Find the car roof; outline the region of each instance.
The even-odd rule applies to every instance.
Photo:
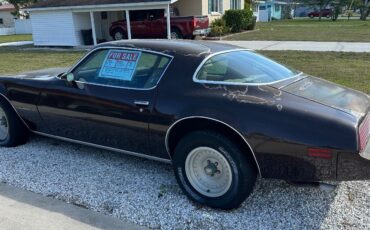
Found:
[[[145,39],[140,40],[123,40],[111,42],[103,43],[97,46],[97,48],[112,47],[128,48],[132,48],[152,51],[166,54],[174,57],[179,56],[190,56],[205,57],[209,55],[214,53],[219,52],[230,50],[240,49],[241,47],[236,46],[217,42],[195,41],[187,40],[173,40],[157,39],[153,40]]]

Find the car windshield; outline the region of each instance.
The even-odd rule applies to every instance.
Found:
[[[252,51],[242,50],[239,50],[218,54],[208,59],[203,65],[198,72],[195,80],[199,82],[208,83],[235,84],[267,84],[295,77],[299,72],[289,68],[269,59]]]

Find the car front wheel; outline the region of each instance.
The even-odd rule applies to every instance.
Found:
[[[247,153],[241,151],[240,147],[223,135],[214,132],[204,131],[198,131],[189,134],[182,139],[176,147],[173,159],[173,164],[176,178],[180,186],[187,196],[192,200],[203,205],[227,210],[237,208],[250,194],[253,190],[257,175],[256,168],[253,161],[248,157]]]
[[[28,138],[28,131],[27,129],[13,109],[4,99],[0,98],[0,146],[7,147],[13,147],[22,144],[26,142]]]

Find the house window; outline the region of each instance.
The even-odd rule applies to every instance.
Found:
[[[279,12],[280,10],[280,5],[275,5],[275,12]]]
[[[0,25],[3,25],[4,23],[2,18],[0,18]]]
[[[209,14],[213,12],[216,12],[223,13],[223,0],[208,0],[208,2]]]
[[[241,7],[240,0],[230,0],[230,9],[241,9]]]

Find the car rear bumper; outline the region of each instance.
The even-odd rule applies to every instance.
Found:
[[[360,154],[350,153],[341,153],[338,155],[337,170],[337,179],[341,181],[352,180],[369,180],[370,178],[370,144],[368,143],[367,147],[364,152]]]
[[[193,35],[208,35],[210,33],[211,29],[209,28],[205,29],[203,29],[195,30],[193,33]]]
[[[360,154],[361,157],[367,160],[370,160],[370,141],[368,141],[367,146],[363,152],[361,153]]]

